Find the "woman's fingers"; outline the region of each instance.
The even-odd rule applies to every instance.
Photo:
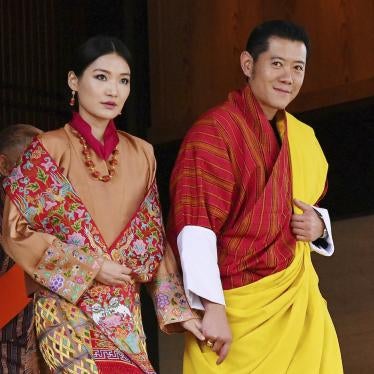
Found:
[[[182,326],[187,330],[191,332],[195,337],[201,341],[203,341],[206,339],[205,338],[201,331],[201,321],[198,319],[194,319],[190,320],[182,322]]]
[[[122,273],[129,275],[132,273],[132,270],[124,265],[120,265],[122,269]]]

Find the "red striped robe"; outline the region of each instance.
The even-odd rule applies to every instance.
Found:
[[[190,130],[183,141],[171,178],[171,211],[169,219],[168,237],[177,255],[176,238],[185,225],[201,226],[212,230],[217,236],[218,261],[223,288],[228,289],[242,286],[284,269],[290,264],[294,256],[295,240],[290,228],[290,222],[292,214],[292,192],[290,160],[286,129],[280,130],[283,141],[280,147],[270,123],[266,118],[248,86],[242,90],[230,93],[227,101],[222,105],[211,110],[200,118]]]

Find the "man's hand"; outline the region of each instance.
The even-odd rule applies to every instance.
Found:
[[[205,339],[204,335],[202,333],[202,323],[200,319],[196,318],[192,319],[189,319],[191,320],[181,322],[181,326],[186,330],[192,333],[195,337],[201,341],[204,341]]]
[[[312,206],[305,203],[299,200],[294,199],[294,204],[304,212],[301,214],[292,214],[291,225],[292,231],[298,241],[312,242],[321,237],[323,233],[325,227],[324,223]]]
[[[225,307],[224,305],[213,303],[207,300],[202,299],[203,304],[205,308],[205,313],[202,322],[202,332],[205,337],[206,343],[210,342],[213,343],[212,350],[217,353],[218,357],[216,364],[218,365],[223,362],[227,355],[228,354],[232,339],[232,335],[227,319]]]
[[[127,282],[133,281],[130,275],[132,270],[123,265],[121,265],[113,261],[104,260],[100,270],[97,274],[95,279],[100,282],[106,285],[123,285]]]

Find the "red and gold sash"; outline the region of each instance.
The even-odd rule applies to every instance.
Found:
[[[89,255],[93,254],[111,259],[132,269],[132,278],[139,282],[146,282],[152,279],[163,256],[164,238],[162,219],[156,183],[154,182],[132,218],[111,246],[107,245],[91,216],[74,189],[40,141],[36,139],[25,152],[21,162],[4,181],[5,191],[32,228],[37,231],[52,234],[66,244],[76,246]],[[106,286],[95,282],[84,294],[77,304],[84,313],[92,319],[99,328],[120,350],[124,352],[146,373],[154,372],[148,361],[144,345],[140,338],[142,330],[138,286],[134,283],[130,283],[125,286]]]

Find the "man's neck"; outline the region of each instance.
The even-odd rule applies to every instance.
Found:
[[[281,137],[278,130],[277,125],[277,116],[274,116],[273,119],[269,120],[270,123],[274,132],[279,145],[283,144],[282,143]]]

